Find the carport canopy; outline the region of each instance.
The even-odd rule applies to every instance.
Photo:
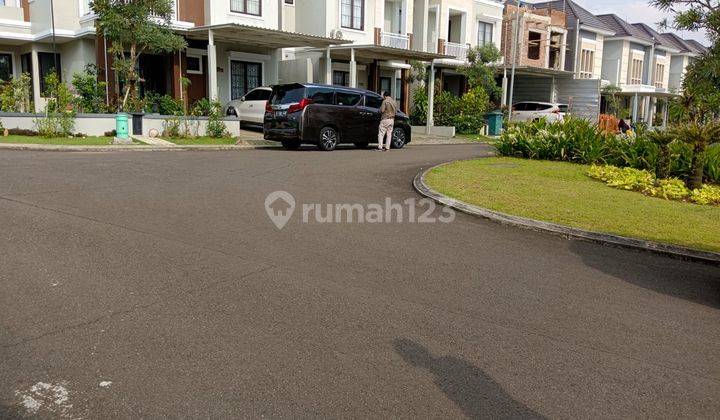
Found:
[[[216,40],[242,46],[243,51],[257,53],[264,53],[271,52],[275,55],[274,66],[277,75],[282,48],[306,47],[315,48],[327,48],[340,42],[345,43],[350,41],[341,40],[319,36],[233,23],[212,25],[188,29],[185,35],[191,39],[203,39],[208,41],[208,69],[217,69]],[[209,96],[211,100],[218,100],[218,84],[216,71],[208,71]]]

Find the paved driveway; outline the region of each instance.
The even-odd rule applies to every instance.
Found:
[[[2,152],[0,160],[0,417],[22,416],[102,418],[213,417],[560,417],[714,417],[720,412],[720,269],[535,233],[461,215],[449,224],[302,224],[298,215],[281,231],[266,216],[264,202],[268,192],[286,189],[299,203],[379,203],[417,198],[410,181],[420,169],[442,161],[484,154],[483,145],[414,147],[385,153],[349,149],[328,153],[308,151],[65,153]]]

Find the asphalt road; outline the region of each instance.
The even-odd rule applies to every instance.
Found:
[[[716,417],[720,411],[720,272],[718,268],[522,230],[459,214],[452,223],[316,223],[303,223],[298,209],[282,231],[265,214],[265,197],[275,190],[287,190],[301,204],[368,204],[419,198],[410,185],[414,174],[431,164],[484,154],[483,145],[420,147],[382,153],[349,149],[332,152],[264,150],[236,152],[35,153],[6,151],[0,154],[0,417],[23,416],[85,418],[369,417],[378,418],[503,417],[593,418],[604,417]]]

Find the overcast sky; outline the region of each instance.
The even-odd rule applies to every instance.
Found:
[[[647,24],[657,30],[656,23],[667,17],[672,18],[672,16],[665,15],[658,10],[648,5],[647,0],[573,0],[578,4],[589,11],[595,14],[600,14],[613,13],[631,23],[642,22]],[[710,44],[703,32],[684,32],[679,34],[684,38],[695,39],[706,45]],[[540,2],[540,0],[532,0],[528,3]]]

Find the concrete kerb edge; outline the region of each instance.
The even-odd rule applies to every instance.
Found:
[[[449,197],[429,187],[425,181],[426,175],[434,169],[463,160],[456,160],[431,167],[418,173],[413,180],[413,185],[418,193],[439,203],[445,205],[463,213],[488,219],[503,224],[561,236],[567,238],[588,241],[610,246],[639,250],[679,259],[704,263],[712,265],[720,265],[720,253],[699,250],[663,243],[579,229],[553,223],[515,216],[472,205]]]
[[[166,146],[161,147],[140,145],[125,146],[121,145],[95,146],[44,145],[30,144],[6,144],[0,144],[0,150],[32,151],[73,152],[111,152],[134,151],[144,152],[171,151],[226,151],[239,150],[272,149],[280,147],[267,145],[258,146],[240,145],[179,145],[170,147]]]

